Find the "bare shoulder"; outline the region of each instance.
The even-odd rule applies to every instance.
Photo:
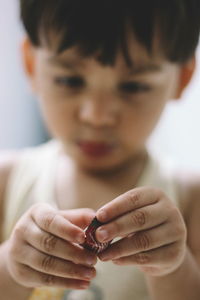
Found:
[[[3,210],[4,198],[6,190],[6,187],[8,182],[9,176],[13,167],[14,167],[20,156],[20,152],[16,151],[3,151],[1,152],[0,153],[0,240],[1,238],[1,226],[2,228],[1,220],[3,220]]]
[[[180,190],[180,195],[181,199],[180,200],[182,213],[187,227],[188,235],[188,244],[192,252],[196,255],[199,262],[200,264],[200,240],[199,236],[200,226],[200,173],[195,173],[191,174],[183,174],[180,178],[179,182]]]

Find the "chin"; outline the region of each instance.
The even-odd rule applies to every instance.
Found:
[[[81,151],[76,147],[66,147],[65,149],[67,154],[73,159],[77,166],[78,166],[83,170],[87,172],[103,174],[104,173],[108,174],[116,171],[121,169],[129,165],[130,158],[133,156],[129,153],[124,153],[118,149],[114,149],[112,152],[101,155],[91,155],[87,153],[87,154],[82,151]]]
[[[78,160],[79,159],[74,158],[78,166],[85,171],[88,172],[96,174],[107,174],[112,173],[124,167],[125,164],[126,166],[126,162],[118,159],[114,160],[113,158],[108,159],[103,161],[104,160],[94,161],[90,161],[82,159]]]

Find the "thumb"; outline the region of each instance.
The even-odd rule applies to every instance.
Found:
[[[80,208],[82,209],[77,209],[65,210],[61,211],[61,215],[69,221],[75,225],[76,225],[83,229],[89,225],[94,217],[95,217],[95,211],[89,208]]]

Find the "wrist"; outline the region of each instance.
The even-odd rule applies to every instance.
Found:
[[[200,299],[200,271],[195,259],[189,249],[186,249],[186,253],[182,262],[174,271],[164,276],[146,276],[149,292],[153,300],[157,300],[164,299],[162,300],[169,299],[192,299],[197,300],[195,299]]]

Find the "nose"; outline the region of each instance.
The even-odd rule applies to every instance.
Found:
[[[81,106],[79,110],[79,120],[84,123],[94,127],[111,127],[115,125],[117,121],[118,117],[117,108],[115,103],[109,99],[101,98],[96,99],[94,98],[89,98],[91,99],[86,99],[82,101]]]

